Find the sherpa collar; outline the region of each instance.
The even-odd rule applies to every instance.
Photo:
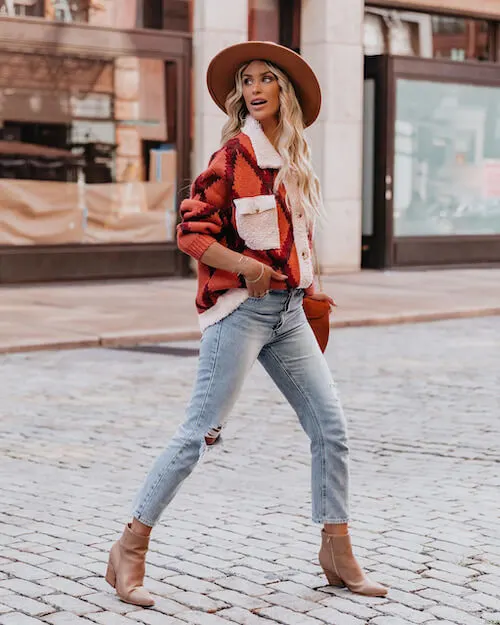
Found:
[[[251,142],[256,158],[258,166],[263,169],[271,168],[278,169],[282,167],[283,161],[280,155],[273,146],[265,134],[259,122],[250,115],[248,115],[242,128],[241,132],[248,136]]]

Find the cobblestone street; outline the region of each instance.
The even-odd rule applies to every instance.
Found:
[[[225,431],[223,443],[208,451],[155,530],[148,559],[146,586],[156,595],[156,607],[146,610],[119,602],[103,579],[108,551],[128,519],[133,497],[150,465],[180,422],[195,373],[196,356],[104,349],[0,355],[0,625],[185,625],[269,625],[364,625],[474,625],[500,623],[500,458],[499,445],[500,317],[412,325],[335,330],[327,356],[337,380],[350,426],[352,535],[356,553],[373,578],[390,586],[388,598],[366,598],[328,587],[317,561],[320,528],[310,522],[309,457],[307,440],[296,419],[260,366],[255,367]]]

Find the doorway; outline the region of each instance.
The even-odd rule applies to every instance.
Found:
[[[392,165],[390,161],[390,135],[388,125],[390,115],[389,108],[389,76],[387,56],[370,56],[365,58],[364,85],[363,132],[362,219],[362,267],[376,269],[384,268],[392,264],[390,244],[391,236],[390,229],[391,221],[388,217],[392,202]]]

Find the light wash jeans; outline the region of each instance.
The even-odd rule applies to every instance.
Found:
[[[204,450],[204,435],[211,428],[225,422],[231,411],[246,377],[255,361],[259,360],[296,412],[303,428],[311,441],[312,467],[312,518],[315,523],[343,523],[348,521],[348,489],[349,483],[346,423],[329,368],[305,316],[302,305],[303,290],[286,291],[272,291],[263,298],[249,298],[227,317],[205,330],[201,343],[197,379],[184,423],[180,426],[164,452],[158,457],[137,497],[133,513],[135,518],[151,528],[156,523],[184,480],[191,473]]]

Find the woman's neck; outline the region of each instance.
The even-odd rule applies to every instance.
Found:
[[[260,124],[264,133],[268,139],[276,149],[278,141],[277,131],[278,125],[278,121],[274,118],[261,121]]]

